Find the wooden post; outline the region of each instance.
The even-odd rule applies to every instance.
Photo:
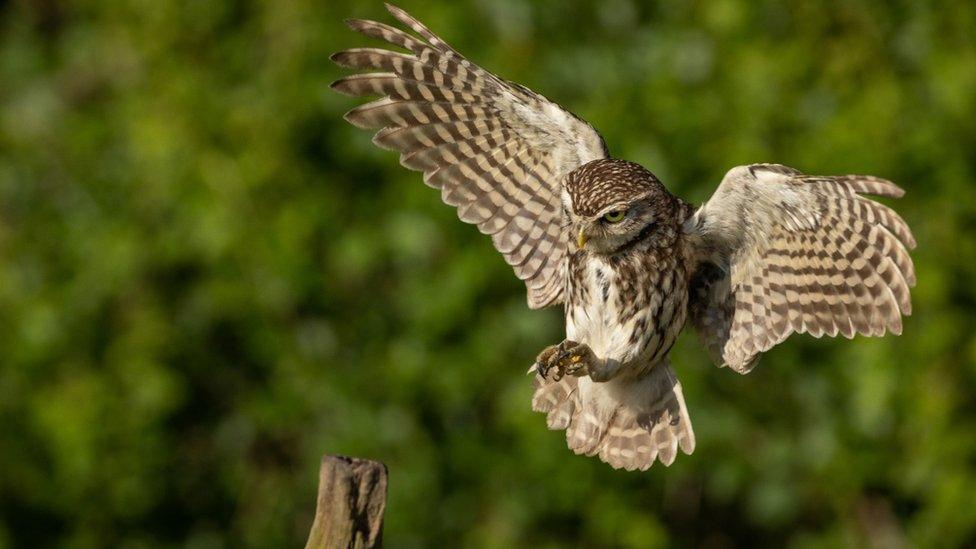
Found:
[[[326,455],[322,457],[315,519],[305,549],[333,548],[354,549],[381,547],[382,543],[382,527],[386,501],[388,473],[385,465],[377,461],[339,456]]]

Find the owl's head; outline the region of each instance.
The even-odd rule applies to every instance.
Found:
[[[600,254],[612,254],[637,241],[656,234],[666,240],[674,240],[678,202],[651,172],[636,163],[613,159],[601,159],[587,163],[567,175],[562,194],[563,207],[571,234],[579,247]],[[669,245],[673,243],[661,241],[660,245]]]

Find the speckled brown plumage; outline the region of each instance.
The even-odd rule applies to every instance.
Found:
[[[356,126],[379,129],[373,140],[378,146],[398,151],[402,165],[423,172],[425,183],[440,190],[442,201],[457,208],[459,218],[488,235],[518,277],[525,281],[530,307],[564,304],[567,339],[540,352],[535,365],[533,409],[546,414],[549,428],[566,430],[567,445],[576,453],[596,456],[616,468],[644,470],[657,460],[669,465],[679,452],[692,453],[696,442],[681,388],[667,355],[687,320],[718,364],[746,374],[764,353],[793,333],[854,336],[902,332],[902,315],[911,314],[910,288],[916,281],[909,251],[916,243],[907,225],[891,208],[863,197],[869,194],[899,198],[904,191],[888,181],[870,176],[811,177],[777,164],[757,164],[730,169],[712,197],[698,209],[673,196],[650,171],[636,164],[611,158],[600,135],[585,121],[527,88],[506,81],[467,60],[418,21],[398,8],[387,6],[395,18],[415,34],[375,21],[350,20],[350,28],[403,49],[404,53],[375,48],[353,48],[332,56],[339,65],[369,71],[335,81],[333,89],[354,96],[377,95],[381,98],[353,109],[345,117]]]
[[[613,159],[604,159],[590,162],[569,173],[565,181],[565,187],[570,196],[572,209],[577,215],[586,217],[594,215],[609,204],[631,201],[635,197],[645,193],[654,195],[656,201],[667,202],[673,198],[660,181],[648,170],[636,163]]]

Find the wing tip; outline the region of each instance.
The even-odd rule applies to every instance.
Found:
[[[357,94],[348,89],[347,84],[348,78],[343,78],[332,82],[329,84],[329,88],[334,91],[343,95],[350,96],[357,96]]]
[[[378,34],[379,32],[378,28],[386,27],[386,25],[370,19],[358,18],[347,18],[342,21],[348,28],[357,33],[373,38],[385,39],[386,38]]]
[[[404,15],[411,18],[407,12],[395,5],[389,2],[384,2],[384,6],[387,11],[391,14],[395,16],[395,17],[399,15]]]
[[[373,136],[371,140],[374,145],[381,149],[391,151],[397,151],[396,147],[384,140],[387,132],[382,129]]]
[[[882,180],[890,190],[891,194],[889,195],[893,198],[902,198],[906,193],[905,189],[894,183],[886,180]]]
[[[374,129],[377,127],[368,121],[359,116],[361,112],[361,106],[353,109],[347,112],[343,115],[343,119],[354,126],[361,129]]]
[[[335,64],[345,68],[355,68],[347,62],[347,58],[350,54],[349,50],[343,50],[334,53],[329,56],[329,60]]]
[[[891,181],[881,177],[866,175],[847,176],[847,177],[858,180],[874,183],[877,187],[865,190],[863,194],[871,194],[885,197],[898,199],[903,197],[907,193],[904,189]]]

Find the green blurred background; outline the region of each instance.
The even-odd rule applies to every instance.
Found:
[[[673,353],[699,440],[695,454],[643,473],[616,472],[597,460],[574,456],[529,406],[531,382],[524,372],[540,348],[561,339],[560,310],[528,311],[522,286],[477,229],[461,224],[433,191],[340,117],[357,102],[329,91],[328,84],[345,73],[328,61],[334,50],[375,43],[344,28],[345,16],[392,21],[379,1],[325,0],[261,2],[187,1],[0,2],[0,547],[300,546],[312,521],[319,457],[326,451],[379,459],[391,468],[386,540],[390,547],[755,545],[958,546],[976,543],[976,4],[970,1],[686,2],[480,0],[402,4],[473,60],[562,103],[600,128],[614,155],[643,163],[686,200],[704,202],[730,166],[761,161],[781,162],[815,174],[869,173],[892,179],[909,191],[896,205],[917,235],[915,309],[901,338],[838,340],[794,336],[748,377],[713,367],[690,333]]]

